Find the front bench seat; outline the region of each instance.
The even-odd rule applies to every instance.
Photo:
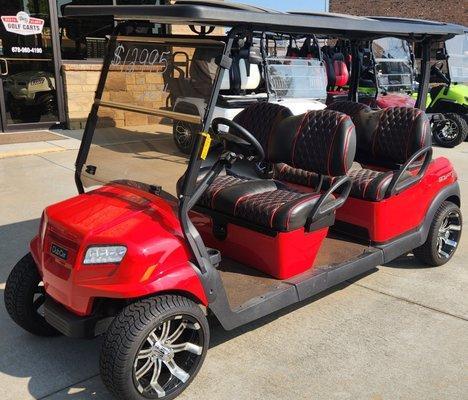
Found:
[[[268,161],[268,152],[270,140],[278,124],[284,119],[293,115],[289,108],[278,104],[265,102],[258,102],[248,106],[237,115],[235,116],[234,121],[241,125],[254,135],[261,145]],[[231,171],[227,171],[226,174],[219,175],[205,192],[199,202],[205,207],[211,207],[213,200],[222,188],[231,186],[236,183],[239,183],[250,179],[247,177],[242,177]],[[197,181],[201,180],[209,170],[209,167],[203,167],[200,171]],[[177,194],[181,192],[184,174],[177,183]],[[257,175],[252,170],[252,176]]]
[[[328,193],[308,193],[292,190],[280,182],[271,179],[259,180],[244,180],[237,176],[237,182],[221,189],[223,176],[214,181],[215,189],[210,201],[210,207],[223,215],[230,216],[232,222],[240,224],[253,224],[279,232],[287,232],[316,223],[321,219],[332,216],[323,226],[332,225],[334,218],[334,210],[343,204],[347,194],[345,189],[338,200],[332,194],[335,190],[331,187]],[[270,139],[268,160],[275,163],[282,162],[304,170],[334,177],[345,176],[352,164],[355,155],[356,141],[354,125],[348,116],[334,111],[322,110],[311,111],[303,115],[287,117],[280,122]],[[318,210],[327,210],[322,214],[313,214]],[[342,183],[348,182],[346,178]]]

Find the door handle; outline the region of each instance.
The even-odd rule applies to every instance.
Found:
[[[0,74],[1,76],[5,76],[8,75],[9,72],[8,67],[8,61],[4,58],[0,58],[0,62],[3,62],[5,67],[5,70],[0,69]]]

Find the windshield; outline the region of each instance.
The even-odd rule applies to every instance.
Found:
[[[376,66],[378,84],[381,89],[385,91],[405,91],[412,90],[413,86],[413,72],[410,47],[406,41],[397,38],[389,37],[375,40],[372,45]]]
[[[176,194],[176,181],[185,173],[188,157],[179,150],[173,138],[173,133],[184,129],[193,134],[201,131],[202,119],[219,69],[215,61],[223,52],[224,43],[208,39],[178,39],[119,37],[113,54],[102,97],[99,103],[98,120],[85,166],[82,173],[82,180],[85,187],[91,187],[115,181],[124,182],[133,185],[137,182],[158,187],[174,195]]]
[[[327,77],[325,68],[319,60],[314,59],[283,57],[268,57],[266,61],[268,72],[269,90],[276,98],[292,98],[315,99],[325,99],[327,95],[326,91],[327,81]]]
[[[455,37],[447,41],[446,42],[446,49],[449,56],[448,63],[451,81],[455,82],[464,83],[468,82],[468,32],[467,34],[455,36]]]

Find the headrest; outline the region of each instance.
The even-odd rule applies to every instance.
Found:
[[[258,88],[261,82],[262,76],[261,78],[260,67],[257,63],[249,63],[250,70],[248,71],[248,67],[247,63],[245,59],[238,59],[234,60],[230,71],[226,71],[223,75],[223,77],[220,90],[231,90],[235,89],[231,86],[237,86],[240,91],[247,90],[254,90]],[[236,62],[238,64],[233,64]]]
[[[355,120],[360,112],[370,112],[371,108],[367,105],[361,103],[343,100],[339,101],[336,101],[326,107],[328,108],[326,109],[341,112],[350,116],[354,123],[356,124],[356,120]]]
[[[355,128],[349,116],[339,112],[328,110],[319,110],[317,111],[310,111],[302,115],[289,117],[282,120],[272,136],[270,146],[269,161],[286,163],[296,168],[324,175],[333,176],[345,175],[351,167],[354,159],[356,148],[356,137]]]
[[[419,109],[408,107],[390,107],[385,109],[366,113],[360,113],[357,128],[359,132],[358,154],[357,161],[368,163],[378,166],[387,166],[392,163],[400,165],[405,163],[414,153],[423,148],[431,145],[431,134],[429,121],[425,113]]]
[[[247,107],[238,114],[233,120],[238,123],[255,136],[262,146],[268,159],[270,141],[274,129],[278,123],[287,117],[292,116],[292,113],[290,109],[284,106],[278,104],[265,102],[257,102]]]

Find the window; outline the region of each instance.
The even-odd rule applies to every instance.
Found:
[[[67,60],[101,60],[104,56],[106,36],[111,34],[115,25],[114,21],[112,17],[95,17],[75,19],[63,18],[63,9],[65,5],[143,5],[162,4],[165,0],[57,0],[57,5],[59,22],[60,40],[62,59]],[[152,24],[141,22],[133,22],[129,21],[125,27],[127,35],[133,32],[138,34],[151,33],[159,33],[163,31],[163,27],[158,24]]]

